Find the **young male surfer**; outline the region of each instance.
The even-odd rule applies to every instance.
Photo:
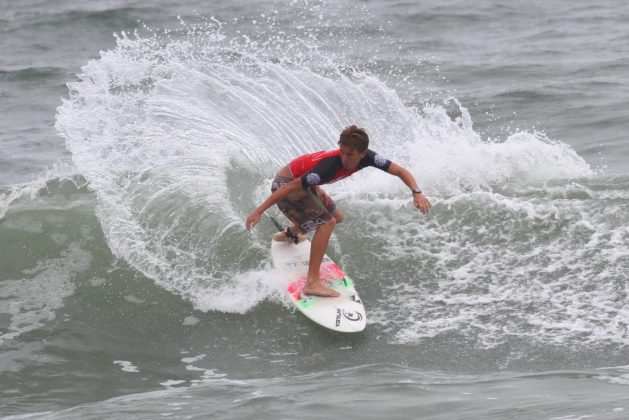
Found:
[[[340,294],[326,286],[319,278],[320,267],[332,232],[336,224],[342,222],[344,216],[332,200],[319,186],[335,182],[369,166],[375,167],[398,177],[411,189],[415,207],[425,214],[429,211],[431,205],[428,199],[423,195],[411,173],[402,167],[386,159],[368,148],[369,138],[364,129],[351,125],[342,131],[339,142],[339,149],[313,153],[296,158],[278,172],[272,184],[272,194],[248,216],[245,227],[250,231],[259,222],[264,211],[275,204],[294,225],[274,236],[274,240],[299,242],[301,234],[315,230],[311,248],[307,280],[303,290],[303,294],[332,297]]]

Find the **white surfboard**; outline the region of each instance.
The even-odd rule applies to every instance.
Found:
[[[274,266],[276,270],[280,271],[290,279],[286,288],[286,292],[294,306],[307,317],[316,323],[332,330],[340,332],[359,332],[364,330],[366,326],[366,315],[364,307],[351,279],[326,255],[323,260],[320,270],[322,280],[331,288],[339,292],[340,296],[334,297],[305,296],[300,292],[306,282],[311,243],[308,239],[297,244],[272,240],[271,253]]]

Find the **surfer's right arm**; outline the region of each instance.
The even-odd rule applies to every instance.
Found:
[[[260,220],[262,215],[267,209],[281,200],[292,192],[303,190],[301,178],[296,178],[275,191],[248,216],[246,223],[246,228],[251,231]]]

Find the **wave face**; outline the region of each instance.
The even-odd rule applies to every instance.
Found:
[[[189,300],[200,311],[246,312],[265,299],[278,299],[280,286],[269,267],[268,240],[272,227],[262,225],[253,236],[243,229],[243,221],[251,210],[266,197],[273,173],[297,155],[335,147],[341,128],[353,122],[368,129],[373,149],[411,170],[435,204],[431,216],[421,217],[413,210],[405,187],[395,178],[369,170],[328,188],[351,217],[338,231],[330,250],[362,284],[379,277],[381,291],[365,287],[376,303],[370,309],[375,321],[384,325],[395,343],[415,343],[425,338],[455,333],[489,348],[512,339],[533,339],[551,343],[608,342],[626,343],[629,312],[624,300],[627,259],[627,178],[600,178],[571,147],[537,132],[517,131],[501,139],[486,140],[474,129],[470,113],[453,98],[447,103],[410,107],[375,74],[341,66],[300,39],[264,34],[275,42],[226,35],[223,24],[208,22],[201,26],[185,26],[173,33],[117,37],[117,46],[84,66],[77,82],[70,83],[70,97],[59,107],[56,126],[72,155],[73,162],[97,196],[99,218],[110,250],[162,287]]]
[[[11,417],[9,419],[75,419],[107,417],[114,413],[121,417],[148,419],[163,417],[178,417],[239,419],[254,416],[261,419],[274,419],[278,415],[294,418],[341,417],[350,412],[354,415],[371,419],[383,418],[400,419],[415,418],[419,412],[433,419],[465,418],[471,414],[477,418],[508,417],[512,415],[514,404],[522,413],[541,413],[562,418],[567,409],[575,416],[593,412],[604,413],[604,418],[621,419],[626,415],[626,389],[618,384],[627,383],[627,367],[594,371],[563,371],[532,374],[457,375],[434,372],[420,372],[400,366],[383,364],[362,366],[286,378],[236,380],[212,373],[192,387],[176,387],[177,381],[165,382],[163,390],[132,394],[58,411]],[[399,406],[392,410],[389,401],[395,401]],[[317,405],[317,414],[312,414],[312,405]],[[273,409],[268,407],[268,400],[274,401]],[[448,404],[447,414],[442,407]]]
[[[161,417],[287,417],[304,417],[316,404],[318,416],[357,413],[366,418],[509,418],[515,410],[523,417],[582,418],[598,413],[606,418],[626,418],[629,366],[627,285],[629,261],[629,155],[627,107],[629,9],[601,1],[594,6],[554,1],[552,19],[547,6],[520,7],[481,1],[472,7],[444,7],[443,2],[330,2],[326,0],[174,2],[147,1],[140,5],[127,2],[15,2],[0,13],[4,52],[0,57],[0,397],[1,414],[12,418]],[[401,181],[372,168],[325,188],[347,215],[334,233],[328,253],[351,275],[366,306],[370,323],[364,334],[337,336],[291,310],[280,291],[283,279],[271,269],[269,245],[274,226],[266,219],[250,234],[243,226],[246,215],[268,195],[271,179],[278,169],[300,154],[336,147],[340,130],[355,123],[369,131],[374,150],[411,170],[434,205],[428,216],[419,215]]]

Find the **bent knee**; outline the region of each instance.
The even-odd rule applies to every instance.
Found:
[[[324,222],[326,223],[321,224],[316,228],[318,229],[333,229],[338,222],[336,218],[337,217],[332,216],[331,218],[326,221]]]
[[[337,224],[342,222],[344,219],[344,213],[340,210],[336,210],[333,214],[333,218],[334,218]]]

